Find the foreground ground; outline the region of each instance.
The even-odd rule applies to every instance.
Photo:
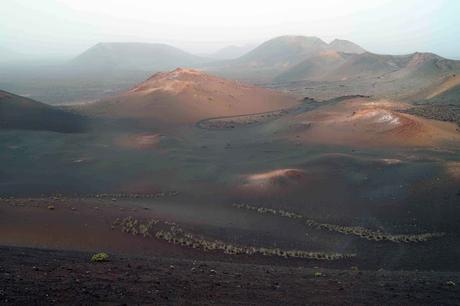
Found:
[[[360,271],[355,269],[339,270],[230,263],[183,260],[176,259],[111,256],[110,261],[103,263],[90,263],[91,253],[1,247],[0,252],[0,304],[5,305],[42,305],[59,304],[64,305],[83,304],[92,305],[96,303],[112,305],[154,304],[158,305],[179,304],[233,304],[238,305],[251,304],[268,305],[290,304],[379,305],[403,305],[414,304],[459,305],[460,298],[460,273],[440,272],[393,272],[381,270],[376,272]]]
[[[298,108],[233,117],[206,118],[198,123],[177,128],[132,126],[129,122],[105,122],[96,129],[83,133],[68,134],[38,131],[4,130],[0,132],[0,247],[0,303],[25,305],[32,304],[176,304],[400,304],[457,304],[460,264],[460,230],[458,219],[460,212],[460,136],[454,124],[425,119],[399,111],[411,106],[403,103],[358,96],[318,103],[308,100]],[[89,257],[100,250],[111,255],[109,263],[92,264]]]

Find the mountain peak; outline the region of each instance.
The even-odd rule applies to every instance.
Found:
[[[441,59],[445,59],[444,58],[440,56],[433,53],[427,52],[416,52],[412,54],[412,58],[423,60]]]
[[[284,36],[279,36],[267,41],[263,45],[278,45],[297,46],[302,49],[306,49],[314,47],[318,47],[323,48],[328,44],[321,39],[317,37],[313,36],[288,35],[282,35]]]
[[[339,39],[335,39],[329,44],[329,48],[335,51],[339,52],[348,53],[352,53],[361,54],[366,52],[367,51],[360,46],[350,41],[346,40]]]
[[[177,94],[183,91],[189,87],[193,84],[204,83],[214,78],[196,69],[184,68],[179,67],[171,71],[165,72],[159,72],[152,75],[152,76],[142,83],[130,90],[130,92],[142,92],[147,93],[159,90],[170,92]]]
[[[283,36],[279,36],[272,39],[270,40],[280,40],[297,42],[306,41],[322,41],[319,37],[313,36],[292,35],[281,35]]]
[[[183,75],[185,74],[194,75],[205,74],[199,70],[191,68],[187,68],[179,67],[177,68],[171,72],[169,72],[170,74],[181,75],[181,74]]]

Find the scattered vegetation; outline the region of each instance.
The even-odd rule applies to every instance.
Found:
[[[277,210],[269,208],[260,207],[243,204],[234,204],[233,207],[254,211],[260,214],[268,214],[280,216],[302,221],[306,226],[329,231],[341,233],[341,234],[352,235],[368,240],[375,241],[389,241],[399,243],[412,243],[423,242],[435,238],[444,236],[446,233],[434,233],[412,234],[392,234],[375,231],[359,226],[349,226],[330,224],[320,223],[314,220],[293,212],[289,212],[284,210]]]
[[[163,240],[169,243],[182,246],[205,251],[222,251],[226,254],[237,255],[251,255],[274,256],[289,258],[297,258],[323,260],[336,260],[350,258],[356,256],[352,254],[327,253],[321,252],[310,252],[302,250],[288,250],[277,248],[273,248],[237,245],[218,240],[211,240],[195,234],[187,232],[174,222],[163,221],[152,219],[144,223],[132,217],[128,217],[123,219],[116,219],[112,226],[119,228],[122,232],[134,235],[141,235],[144,237],[153,237],[157,239]]]

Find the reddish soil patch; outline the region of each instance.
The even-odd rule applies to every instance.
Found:
[[[290,128],[286,130],[286,137],[302,143],[330,144],[335,145],[348,145],[368,147],[406,147],[410,146],[421,147],[433,146],[448,143],[460,143],[460,136],[454,124],[430,120],[399,112],[395,109],[406,108],[406,104],[384,100],[371,102],[367,99],[353,99],[334,105],[325,107],[309,112],[297,115],[292,118],[286,118],[289,122]]]
[[[171,72],[155,74],[143,83],[124,93],[92,104],[88,104],[84,108],[91,113],[112,117],[150,120],[150,124],[156,124],[160,126],[167,126],[181,124],[191,124],[206,118],[224,116],[232,116],[273,111],[294,106],[300,103],[294,98],[281,93],[212,76],[196,70],[179,68]]]

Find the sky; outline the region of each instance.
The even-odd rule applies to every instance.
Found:
[[[225,1],[211,0],[170,0],[164,1],[146,0],[0,0],[0,49],[23,54],[28,56],[45,57],[59,56],[72,57],[99,42],[124,41],[167,43],[193,53],[209,53],[228,45],[256,44],[280,35],[294,35],[317,36],[328,42],[335,38],[348,39],[375,53],[390,54],[402,54],[416,52],[433,52],[445,57],[460,59],[460,0],[322,0],[318,1],[298,0],[271,1],[267,0],[229,0]]]

